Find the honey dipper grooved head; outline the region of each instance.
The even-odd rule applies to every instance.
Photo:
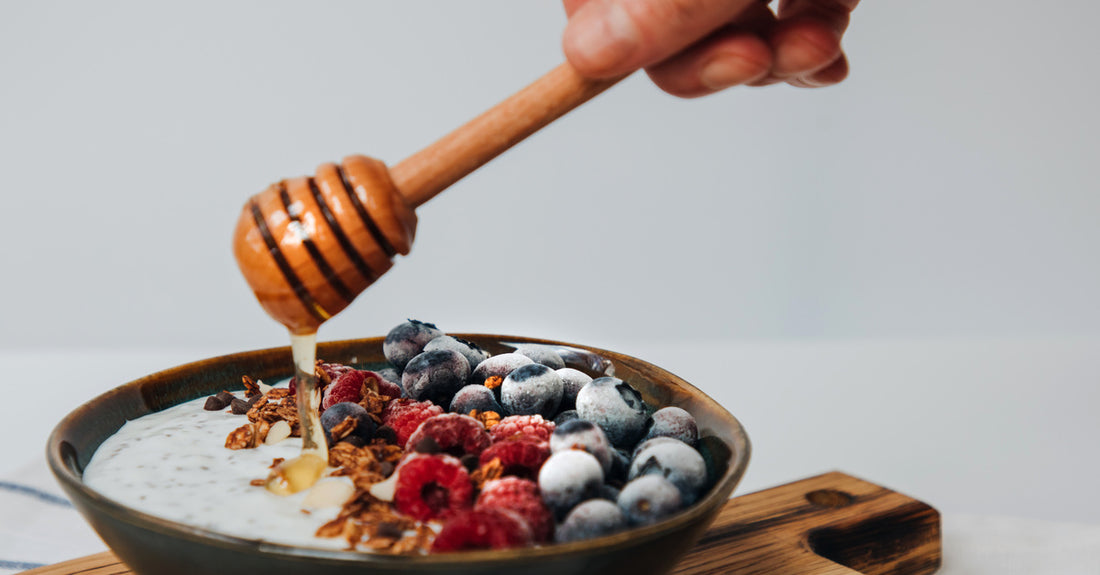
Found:
[[[361,292],[390,268],[394,254],[408,254],[414,238],[417,219],[413,209],[393,184],[386,166],[380,161],[363,156],[349,156],[339,165],[328,163],[319,166],[314,176],[282,180],[252,197],[244,206],[234,234],[234,253],[241,271],[263,307],[274,318],[296,334],[312,333],[326,320],[345,308]]]

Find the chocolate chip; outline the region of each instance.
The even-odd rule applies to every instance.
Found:
[[[362,447],[366,445],[366,440],[358,436],[354,435],[348,435],[340,440],[340,442],[350,444],[356,447]]]
[[[379,471],[382,476],[388,478],[392,474],[395,469],[395,465],[391,462],[387,461],[382,461],[379,466]]]
[[[399,539],[403,536],[404,532],[398,524],[393,522],[382,522],[377,525],[377,536],[395,539]]]
[[[224,409],[229,405],[231,400],[223,400],[220,395],[220,394],[208,397],[204,405],[204,410],[211,411],[219,411]]]
[[[478,456],[471,454],[466,454],[459,459],[463,465],[468,471],[472,472],[479,468],[480,463]]]
[[[435,454],[440,452],[441,450],[440,446],[436,440],[430,436],[426,436],[419,440],[414,447],[414,451],[418,453],[429,454]]]
[[[251,407],[251,403],[247,401],[243,400],[239,398],[234,398],[230,403],[231,412],[238,415],[242,415],[248,413]]]
[[[235,397],[231,392],[224,390],[215,395],[221,400],[224,401],[227,406]]]
[[[397,438],[396,431],[391,427],[387,425],[384,425],[377,428],[375,432],[375,438],[384,439],[386,443],[393,444],[397,444]]]

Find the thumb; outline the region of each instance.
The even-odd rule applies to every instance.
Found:
[[[571,15],[563,36],[563,50],[567,59],[583,75],[593,77],[608,77],[623,74],[658,63],[681,51],[731,20],[748,6],[758,0],[589,0]]]

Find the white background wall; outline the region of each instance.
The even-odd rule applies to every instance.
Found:
[[[608,346],[634,339],[992,337],[1100,334],[1100,199],[1096,182],[1100,125],[1094,34],[1100,6],[1080,0],[1041,6],[1030,1],[866,1],[856,12],[846,44],[854,70],[848,83],[827,90],[739,89],[701,100],[677,101],[636,76],[513,150],[422,208],[414,252],[321,332],[322,340],[377,335],[408,316],[437,322],[443,329],[547,336]],[[311,173],[317,164],[361,152],[395,163],[557,64],[564,17],[557,1],[413,2],[4,2],[0,7],[0,177],[4,222],[0,229],[0,347],[203,345],[228,351],[284,344],[285,336],[253,300],[232,259],[229,240],[242,202],[277,178]]]

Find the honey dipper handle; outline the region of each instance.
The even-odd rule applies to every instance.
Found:
[[[390,172],[395,185],[411,206],[415,207],[424,203],[449,186],[556,119],[615,84],[625,76],[610,79],[594,80],[581,76],[567,63],[563,63],[507,99],[425,148],[391,168]]]

